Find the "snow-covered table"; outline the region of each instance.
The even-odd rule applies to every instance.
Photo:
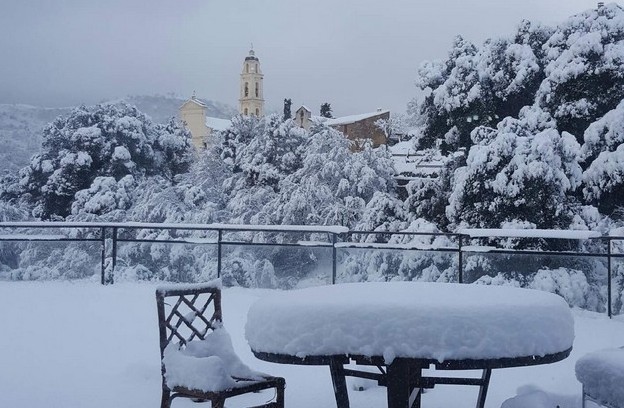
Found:
[[[291,364],[329,365],[339,408],[349,407],[345,376],[372,378],[387,387],[389,408],[419,406],[421,390],[439,384],[478,385],[480,390],[477,406],[483,407],[492,369],[499,368],[552,363],[566,358],[571,351],[574,335],[572,315],[566,302],[559,296],[549,293],[519,288],[470,285],[406,282],[358,283],[327,286],[280,292],[259,300],[250,307],[245,332],[251,349],[258,358],[268,361]],[[484,372],[481,378],[423,377],[422,370],[431,367],[444,370],[480,369]],[[350,363],[378,366],[380,373],[351,370],[343,366]]]

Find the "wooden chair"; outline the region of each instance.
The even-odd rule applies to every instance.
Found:
[[[196,401],[211,401],[213,408],[223,408],[227,398],[268,389],[275,388],[275,401],[265,403],[251,408],[284,408],[285,379],[252,371],[238,360],[233,351],[230,339],[222,325],[221,293],[219,281],[207,284],[165,287],[156,290],[159,327],[162,381],[162,391],[161,408],[170,408],[172,400],[177,397],[191,398]],[[216,348],[209,343],[215,339],[219,344],[215,347],[227,349],[229,358],[222,360],[216,357],[202,355],[200,359],[185,354],[188,350],[197,349],[210,350]],[[187,374],[193,381],[184,382],[184,370],[186,366],[182,365],[182,373],[179,365],[168,374],[165,362],[173,366],[172,361],[192,362],[191,370],[193,374]],[[215,361],[219,362],[216,371],[205,372],[206,376],[197,376],[198,367]],[[238,377],[236,372],[230,371],[222,366],[223,361],[236,360],[235,369],[244,373],[246,378]],[[212,381],[217,371],[227,377]],[[193,380],[210,383],[197,387],[198,382]],[[173,354],[177,360],[170,359]]]

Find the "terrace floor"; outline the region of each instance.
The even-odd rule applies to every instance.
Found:
[[[121,283],[104,287],[94,282],[0,282],[0,407],[57,408],[159,407],[161,384],[157,321],[154,292],[157,285],[149,283]],[[624,345],[624,315],[609,320],[606,315],[574,309],[576,338],[571,356],[562,362],[541,366],[494,370],[486,404],[487,408],[499,408],[505,400],[520,394],[532,399],[535,408],[543,406],[580,407],[581,385],[576,381],[574,370],[576,360],[589,351]],[[336,407],[328,367],[278,365],[259,361],[252,356],[244,337],[244,327],[247,311],[253,301],[272,291],[259,289],[225,288],[223,295],[224,322],[243,361],[253,368],[286,378],[286,406],[301,408]],[[428,408],[457,407],[473,407],[477,392],[475,387],[439,386],[423,395],[423,406]],[[370,408],[385,406],[385,389],[365,380],[349,379],[352,408]],[[188,400],[175,400],[173,407],[202,407]],[[227,403],[228,408],[244,407],[247,397]],[[508,402],[504,408],[512,408],[519,405]],[[355,387],[363,387],[364,391],[354,391]],[[255,394],[255,403],[263,401]]]

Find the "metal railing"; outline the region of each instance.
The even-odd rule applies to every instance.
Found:
[[[101,254],[100,277],[101,284],[114,284],[114,273],[118,258],[118,244],[125,242],[205,245],[216,245],[217,276],[221,278],[223,266],[223,247],[228,245],[243,246],[277,246],[307,248],[331,248],[331,283],[335,285],[337,278],[337,249],[348,249],[421,251],[457,254],[457,278],[459,283],[464,283],[464,255],[472,253],[481,253],[505,255],[566,256],[584,258],[605,258],[607,262],[607,314],[612,317],[612,260],[624,258],[624,254],[613,250],[613,241],[624,241],[624,236],[604,236],[594,233],[580,234],[576,231],[548,231],[547,237],[507,235],[500,229],[496,235],[490,230],[463,230],[456,233],[413,232],[397,231],[355,231],[339,226],[287,226],[265,225],[150,223],[130,222],[108,223],[88,222],[0,222],[0,242],[99,242]],[[500,239],[504,237],[558,239],[577,241],[596,240],[603,242],[605,250],[592,252],[519,249],[488,247],[476,247],[469,245],[473,241],[483,239]],[[236,239],[226,239],[226,233],[260,233],[302,236],[313,234],[324,236],[326,241],[302,240],[291,242],[284,238],[273,242]],[[446,237],[453,246],[438,246],[394,243],[388,242],[390,237]],[[169,239],[135,237],[138,230],[168,231]],[[212,234],[215,238],[200,238],[177,236],[177,231],[202,231],[204,235]],[[46,232],[52,229],[70,230],[70,234],[54,234]],[[354,238],[363,236],[372,237],[374,242],[358,241]],[[124,237],[123,231],[135,231]],[[19,235],[18,230],[27,230]]]

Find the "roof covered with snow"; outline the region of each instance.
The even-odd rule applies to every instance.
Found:
[[[351,124],[359,121],[379,116],[386,114],[390,112],[389,110],[382,110],[373,112],[360,114],[328,119],[325,123],[330,126],[343,125]]]
[[[230,120],[212,117],[206,117],[206,126],[211,129],[218,131],[222,131],[226,130],[231,126],[231,122]]]
[[[207,104],[202,101],[194,96],[192,97],[186,101],[185,101],[181,107],[187,104],[188,103],[193,103],[201,107],[207,107]]]
[[[302,109],[303,109],[311,113],[312,112],[311,109],[310,109],[306,106],[305,105],[301,105],[297,110],[298,111]]]

